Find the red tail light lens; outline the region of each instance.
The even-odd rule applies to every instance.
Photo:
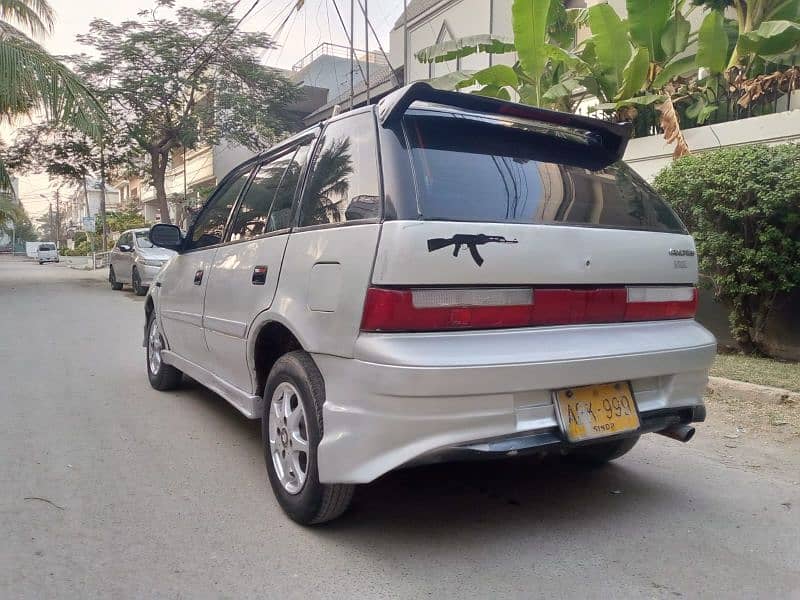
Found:
[[[531,323],[532,291],[511,289],[504,302],[503,290],[413,289],[398,289],[370,288],[367,293],[361,328],[365,331],[419,331],[524,327]]]
[[[373,332],[429,331],[471,329],[487,329],[558,325],[584,324],[691,318],[696,314],[697,292],[694,287],[644,287],[634,286],[592,289],[473,288],[435,288],[397,289],[372,287],[367,291],[361,327],[362,331]]]

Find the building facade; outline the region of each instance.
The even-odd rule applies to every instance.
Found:
[[[67,208],[67,214],[70,228],[82,230],[82,219],[87,216],[96,217],[100,212],[102,193],[101,185],[99,180],[87,179],[85,186],[81,185],[77,186],[69,196]],[[116,211],[121,205],[121,192],[112,185],[106,184],[105,195],[106,211]]]

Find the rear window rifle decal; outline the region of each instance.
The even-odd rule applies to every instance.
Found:
[[[428,251],[433,252],[449,246],[454,246],[453,256],[457,258],[462,246],[467,246],[472,257],[476,264],[480,267],[485,262],[479,252],[477,246],[492,243],[518,244],[518,239],[508,239],[502,236],[490,236],[482,234],[457,234],[450,238],[432,238],[427,241]]]

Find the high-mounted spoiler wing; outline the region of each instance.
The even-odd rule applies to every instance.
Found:
[[[628,124],[612,123],[589,117],[539,108],[466,93],[437,90],[425,82],[416,82],[393,92],[378,102],[378,117],[382,126],[387,127],[398,121],[415,101],[422,101],[489,114],[517,117],[591,132],[599,137],[600,144],[613,160],[620,160],[623,156],[633,128]]]

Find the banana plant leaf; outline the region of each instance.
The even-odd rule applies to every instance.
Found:
[[[691,26],[688,20],[679,12],[669,20],[661,37],[661,47],[666,57],[673,57],[682,52],[687,48],[691,31]]]
[[[631,106],[647,106],[662,102],[668,97],[664,95],[652,94],[647,94],[647,95],[631,97],[617,102],[607,103],[601,103],[589,108],[591,112],[599,110],[609,111]]]
[[[517,75],[513,68],[506,65],[494,65],[485,69],[476,72],[471,76],[462,80],[456,84],[456,89],[461,89],[475,85],[491,86],[499,88],[510,87],[517,88],[520,83]]]
[[[799,49],[800,43],[800,23],[784,20],[762,22],[757,30],[743,34],[739,39],[739,52],[756,54],[760,56],[780,54]]]
[[[482,34],[447,41],[432,45],[421,50],[415,55],[418,61],[422,63],[436,63],[447,62],[479,53],[500,54],[512,52],[516,49],[513,41],[501,37]]]
[[[706,67],[714,74],[724,71],[727,63],[728,47],[728,37],[725,30],[723,16],[717,11],[711,11],[704,19],[700,27],[698,37],[698,49],[696,59],[696,67]]]
[[[588,8],[588,21],[592,36],[587,44],[587,49],[591,48],[596,63],[602,73],[599,83],[607,98],[614,98],[622,83],[624,70],[630,60],[632,52],[628,37],[628,28],[609,4],[599,4]],[[583,60],[590,61],[585,55]]]
[[[467,71],[459,70],[434,78],[427,80],[427,83],[436,89],[447,91],[453,91],[457,90],[460,83],[473,77],[475,71]]]
[[[558,0],[514,0],[512,7],[512,22],[515,44],[520,64],[525,74],[533,83],[533,104],[539,105],[541,101],[541,84],[540,80],[543,74],[548,60],[545,51],[548,45],[547,34],[551,4]]]
[[[693,54],[682,58],[675,59],[666,65],[658,74],[654,79],[651,87],[656,90],[661,88],[674,78],[684,75],[696,70],[696,55]]]
[[[650,65],[650,54],[646,47],[640,46],[633,55],[623,71],[623,83],[614,99],[617,101],[626,99],[632,96],[641,90],[646,81]]]
[[[667,27],[673,8],[674,0],[627,0],[628,23],[631,37],[635,45],[646,47],[654,61],[661,61],[665,57],[661,42],[664,32]]]

